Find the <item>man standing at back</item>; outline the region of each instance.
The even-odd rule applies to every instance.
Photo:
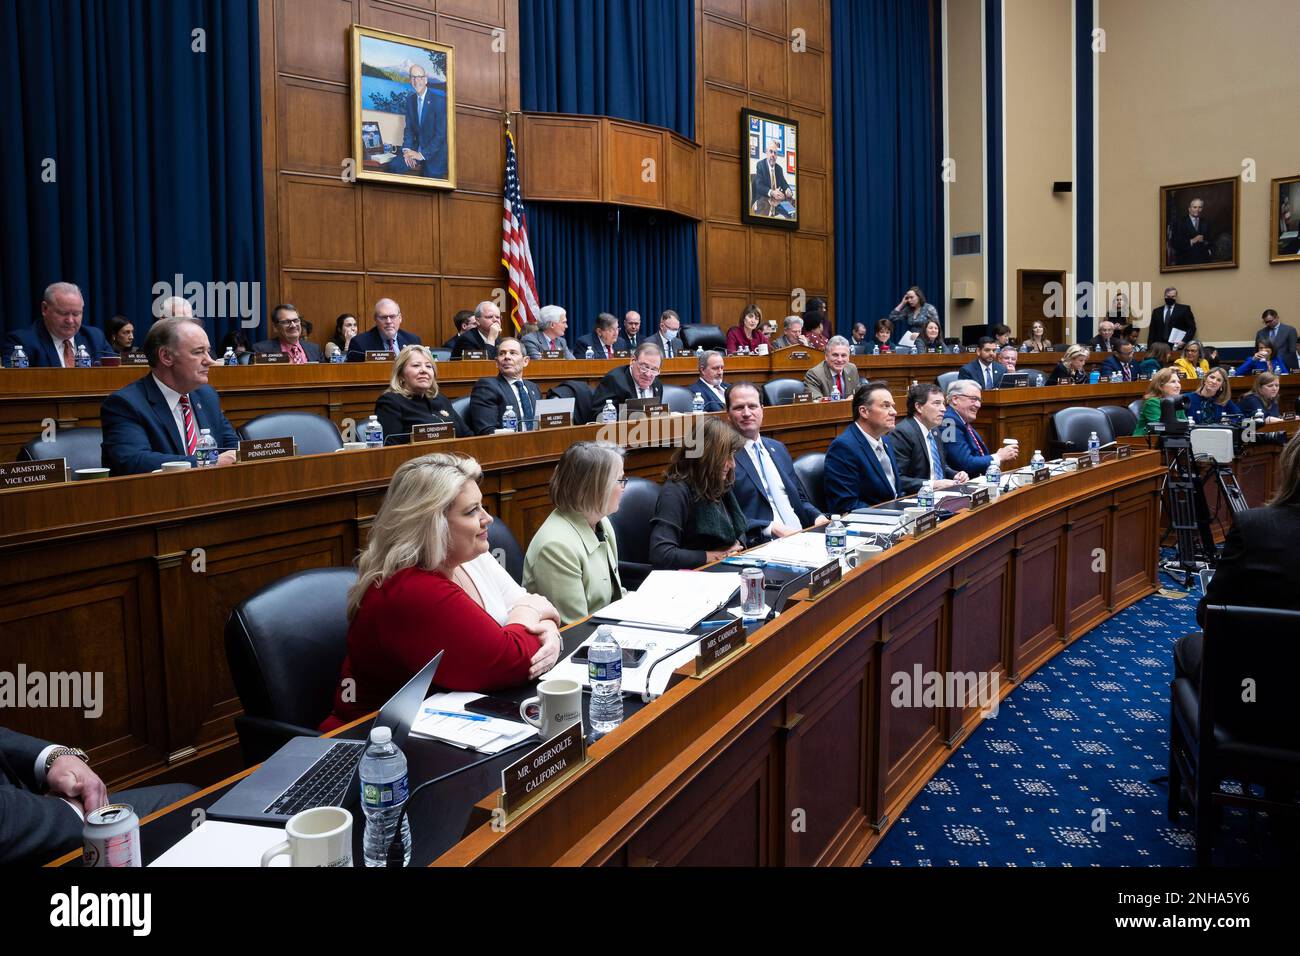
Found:
[[[399,305],[392,299],[384,298],[376,302],[374,309],[374,327],[366,332],[357,334],[350,342],[347,358],[348,362],[364,362],[367,352],[388,351],[395,357],[404,346],[422,344],[421,339],[413,334],[401,331],[402,315]]]
[[[27,328],[8,333],[4,345],[4,358],[6,366],[10,364],[13,349],[17,346],[23,347],[30,367],[76,368],[76,356],[79,347],[84,347],[93,362],[96,358],[116,355],[101,330],[83,324],[84,300],[78,287],[72,283],[56,282],[46,288],[41,305],[41,318]]]

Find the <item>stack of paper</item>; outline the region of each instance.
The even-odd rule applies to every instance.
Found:
[[[436,693],[425,701],[411,729],[411,733],[487,754],[497,753],[537,733],[536,727],[521,721],[516,721],[465,712],[465,705],[486,695],[470,692]]]
[[[284,827],[263,826],[206,820],[151,863],[150,867],[259,867],[264,852],[285,840],[286,834]],[[277,858],[271,863],[272,867],[288,867],[290,863],[288,855]]]
[[[662,694],[673,671],[693,658],[698,652],[696,645],[701,636],[630,627],[612,626],[611,630],[615,639],[622,648],[646,650],[646,654],[642,665],[634,668],[624,667],[622,674],[622,689],[624,693],[644,694],[649,676],[651,693]],[[550,678],[569,678],[589,686],[587,664],[573,663],[571,656],[561,660],[546,676]],[[588,646],[591,638],[581,646]]]
[[[809,532],[801,532],[784,538],[777,538],[750,551],[747,555],[767,561],[780,562],[812,568],[823,565],[828,559],[824,534]]]
[[[623,622],[627,624],[681,631],[690,630],[720,606],[729,601],[739,588],[740,578],[739,573],[686,571],[652,571],[638,590],[607,606],[592,616],[599,619]]]

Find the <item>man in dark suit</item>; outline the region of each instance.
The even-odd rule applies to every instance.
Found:
[[[458,310],[453,318],[454,334],[441,346],[447,350],[453,350],[457,340],[461,334],[477,328],[475,313],[470,310]]]
[[[736,467],[733,491],[747,521],[747,540],[756,541],[792,535],[807,527],[824,525],[829,521],[810,501],[795,473],[790,453],[781,442],[762,436],[763,408],[758,387],[750,382],[738,382],[727,393],[727,412],[733,426],[746,440],[746,448],[735,456]]]
[[[428,77],[424,67],[414,64],[409,75],[413,92],[407,95],[405,106],[405,121],[401,156],[392,162],[403,164],[395,172],[412,173],[434,178],[448,179],[448,164],[446,118],[446,98],[434,95],[428,88]]]
[[[663,358],[658,346],[647,340],[634,351],[628,365],[613,369],[604,376],[598,385],[593,396],[592,409],[598,420],[606,401],[612,401],[616,409],[629,400],[641,398],[653,398],[657,401],[662,401],[663,387],[658,378]]]
[[[666,309],[661,314],[657,333],[645,340],[656,345],[663,358],[679,357],[687,351],[680,338],[681,321],[679,316],[673,309]]]
[[[537,402],[542,398],[537,384],[523,379],[523,371],[529,362],[518,339],[508,337],[498,340],[496,359],[499,372],[497,376],[478,379],[472,389],[470,403],[465,417],[468,428],[474,435],[489,435],[502,426],[502,419],[507,407],[513,408],[521,430],[530,430],[535,427]]]
[[[544,358],[548,352],[559,350],[562,358],[572,360],[574,356],[564,337],[567,330],[567,313],[563,308],[555,305],[546,305],[539,310],[537,331],[523,335],[520,340],[527,356],[531,359]]]
[[[234,429],[222,413],[217,393],[207,384],[209,368],[213,363],[204,326],[192,318],[170,317],[154,321],[145,339],[144,347],[152,372],[107,397],[101,406],[102,460],[114,476],[149,473],[161,467],[163,462],[185,460],[197,466],[196,449],[201,430],[208,429],[220,450],[217,465],[235,464],[238,439]]]
[[[0,864],[39,865],[82,846],[84,815],[110,802],[130,804],[140,818],[194,794],[195,788],[182,784],[149,787],[119,792],[110,797],[101,778],[89,767],[89,757],[80,749],[56,745],[0,726]]]
[[[1087,344],[1092,351],[1113,352],[1118,341],[1115,337],[1116,325],[1108,319],[1102,319],[1098,326],[1098,334],[1090,339]]]
[[[881,381],[869,381],[858,387],[853,396],[854,422],[831,443],[825,458],[824,485],[827,504],[832,512],[842,514],[895,499],[902,494],[900,477],[895,456],[886,436],[895,428],[896,408],[888,383]]]
[[[951,467],[947,460],[943,443],[939,442],[937,435],[947,411],[942,390],[934,383],[923,383],[910,387],[907,396],[907,417],[897,423],[889,438],[898,467],[901,481],[901,495],[917,494],[925,480],[931,480],[934,490],[943,490],[969,480],[966,474]]]
[[[320,346],[303,338],[303,328],[302,321],[296,307],[291,304],[279,304],[273,309],[272,320],[277,337],[255,343],[253,349],[255,353],[264,354],[282,352],[289,355],[290,364],[318,363],[324,360]]]
[[[377,302],[374,309],[374,327],[366,332],[357,334],[350,342],[347,358],[347,362],[363,362],[367,351],[387,351],[396,356],[404,346],[415,344],[422,344],[421,339],[413,334],[401,331],[402,315],[399,305],[393,299],[385,298]]]
[[[1175,286],[1164,289],[1164,305],[1153,310],[1150,321],[1150,329],[1148,335],[1148,346],[1155,342],[1171,343],[1170,333],[1176,329],[1184,333],[1177,347],[1181,348],[1184,344],[1196,338],[1196,322],[1191,308],[1177,302],[1178,291]]]
[[[629,350],[634,349],[644,340],[641,331],[642,320],[640,314],[632,309],[625,313],[624,320],[624,333],[623,338],[627,341]]]
[[[725,360],[721,352],[710,350],[702,355],[698,360],[700,374],[698,379],[689,386],[689,391],[704,398],[704,412],[715,412],[724,410],[726,406],[727,387],[723,383]]]
[[[992,452],[974,429],[974,423],[982,403],[980,386],[976,382],[959,378],[949,384],[947,392],[948,409],[941,424],[938,437],[944,446],[944,455],[952,467],[972,477],[983,475],[993,459],[998,459],[1000,469],[1005,469],[1019,455],[1016,446],[1009,445]]]
[[[594,332],[578,338],[576,342],[575,355],[585,358],[587,350],[591,349],[593,358],[606,360],[615,358],[614,352],[618,350],[631,350],[631,345],[618,334],[618,323],[616,317],[609,313],[600,313],[596,318]]]
[[[756,165],[753,182],[751,203],[757,203],[761,200],[766,199],[776,206],[793,198],[793,192],[785,176],[783,165],[777,156],[779,144],[775,141],[768,141],[766,154]]]
[[[1209,263],[1214,257],[1214,232],[1204,217],[1204,202],[1199,198],[1193,198],[1189,205],[1187,214],[1178,216],[1171,226],[1171,242],[1174,250],[1175,264],[1182,265]]]
[[[103,333],[98,329],[83,325],[84,300],[78,287],[72,283],[56,282],[46,288],[41,305],[41,318],[25,329],[9,332],[4,343],[4,364],[10,365],[13,348],[20,345],[27,356],[30,367],[75,367],[78,348],[84,346],[92,361],[116,355]]]
[[[1005,367],[997,362],[998,345],[995,339],[989,336],[979,338],[977,358],[962,366],[959,371],[958,378],[975,382],[985,389],[992,389],[1000,387],[1001,381],[1006,372]]]
[[[497,344],[500,337],[502,317],[498,306],[490,300],[485,300],[477,305],[473,315],[475,321],[473,325],[457,336],[452,345],[452,358],[460,358],[465,351],[483,351],[489,359],[496,359]]]
[[[1128,382],[1136,380],[1138,376],[1134,355],[1135,350],[1133,344],[1127,340],[1119,340],[1116,349],[1100,366],[1099,371],[1103,378],[1107,378],[1115,373],[1119,373],[1123,381]]]
[[[1267,341],[1273,344],[1276,357],[1291,371],[1296,371],[1300,366],[1300,360],[1297,356],[1297,330],[1291,326],[1280,322],[1279,314],[1276,310],[1269,308],[1262,313],[1263,328],[1257,333],[1255,341],[1257,345],[1262,341]]]

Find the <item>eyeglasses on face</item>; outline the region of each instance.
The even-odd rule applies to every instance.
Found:
[[[638,361],[634,364],[644,373],[650,375],[658,375],[660,371],[659,367],[650,366],[643,362]]]

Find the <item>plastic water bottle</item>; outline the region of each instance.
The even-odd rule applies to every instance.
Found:
[[[237,364],[237,359],[232,347],[227,347],[222,358],[222,364],[226,366],[233,366]]]
[[[697,358],[701,358],[705,355],[705,351],[702,345],[698,345],[695,353]]]
[[[935,505],[935,495],[932,480],[924,480],[917,497],[917,507],[932,511]]]
[[[1100,442],[1097,434],[1095,431],[1090,434],[1087,445],[1088,454],[1093,466],[1099,465],[1100,459]]]
[[[1046,467],[1046,461],[1040,450],[1035,450],[1033,457],[1031,459],[1031,471],[1035,472],[1042,468]]]
[[[387,865],[388,852],[402,808],[408,798],[408,763],[402,751],[393,743],[391,729],[378,725],[371,730],[370,742],[360,764],[359,770],[362,804],[366,819],[363,841],[364,862],[367,867],[382,867]],[[402,822],[403,866],[409,865],[411,853],[409,814]]]
[[[333,364],[339,364],[344,363],[345,359],[344,353],[342,349],[337,349],[331,353],[329,361]]]
[[[1265,416],[1263,411],[1261,407],[1261,409],[1257,409],[1253,417],[1254,421],[1258,424],[1263,424],[1265,421]]]
[[[594,351],[592,347],[588,346],[585,351],[584,359],[590,360],[594,358]]]
[[[872,355],[880,355],[880,347],[878,343],[873,345]]]
[[[377,416],[371,415],[366,423],[363,427],[363,438],[368,448],[379,448],[383,447],[384,437],[382,427],[379,422]]]
[[[846,528],[839,515],[833,515],[825,531],[825,545],[827,554],[832,557],[840,557],[846,549],[846,541],[847,535]]]
[[[987,468],[985,474],[985,480],[988,485],[990,500],[996,500],[1000,492],[1001,471],[998,459],[994,456]]]
[[[692,414],[700,414],[704,412],[705,404],[703,396],[697,392],[692,399]]]
[[[78,368],[90,368],[92,365],[91,357],[86,349],[84,345],[79,345],[75,357],[75,366]]]
[[[10,368],[20,368],[25,369],[29,367],[29,359],[21,345],[16,345],[11,353],[10,360]]]
[[[511,431],[517,431],[518,427],[518,418],[512,406],[508,405],[502,415],[502,428]]]
[[[600,421],[604,424],[612,424],[617,422],[617,411],[612,400],[606,400],[605,404],[601,412]]]
[[[219,453],[218,445],[208,429],[201,429],[195,452],[198,467],[211,467],[217,464]]]
[[[588,649],[588,674],[591,691],[589,710],[590,727],[594,732],[602,734],[610,732],[620,724],[623,718],[623,701],[621,688],[622,668],[622,652],[608,624],[597,627],[596,635]]]
[[[840,401],[842,398],[841,394],[837,385],[833,385],[831,394],[830,399],[832,401]]]

